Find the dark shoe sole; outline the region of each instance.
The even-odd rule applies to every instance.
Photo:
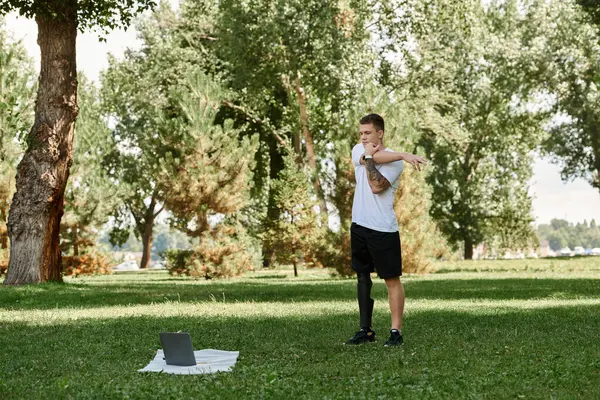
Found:
[[[363,344],[368,344],[376,342],[376,338],[371,339],[373,340],[367,340],[359,342],[354,343],[350,342],[344,342],[344,345],[348,345],[355,346]]]
[[[399,341],[392,341],[391,338],[389,339],[384,343],[384,347],[395,347],[402,346],[404,342],[402,336],[400,336],[399,339]]]

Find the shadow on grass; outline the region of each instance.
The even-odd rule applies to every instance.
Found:
[[[267,279],[266,281],[244,281],[214,282],[203,284],[171,284],[163,282],[150,283],[146,281],[115,284],[47,284],[23,287],[10,287],[0,286],[0,308],[9,310],[30,309],[48,309],[70,307],[80,308],[158,303],[168,301],[191,302],[210,302],[216,299],[220,302],[286,302],[293,303],[315,301],[356,301],[355,280],[319,280],[302,282],[283,280],[279,281]],[[508,279],[460,279],[408,280],[404,281],[407,299],[443,299],[447,300],[478,299],[503,300],[597,298],[600,291],[600,279],[549,279],[512,278]],[[374,279],[373,297],[377,299],[387,299],[387,293],[383,281]]]
[[[559,298],[569,299],[582,298],[597,298],[600,293],[600,279],[588,279],[584,278],[572,279],[547,279],[525,278],[493,279],[454,279],[426,280],[411,282],[407,285],[407,296],[419,299],[486,299],[495,300]]]
[[[547,309],[521,310],[498,315],[476,315],[465,312],[429,310],[409,314],[405,321],[405,346],[397,349],[382,348],[390,317],[381,311],[375,314],[375,327],[380,337],[376,343],[357,347],[340,344],[355,330],[357,316],[353,314],[275,318],[237,317],[220,318],[146,317],[78,321],[59,325],[41,326],[6,323],[0,328],[0,382],[1,398],[232,398],[322,398],[325,392],[329,398],[517,398],[596,398],[600,393],[600,348],[597,344],[597,334],[600,330],[599,305]],[[233,372],[204,376],[175,376],[160,374],[142,374],[135,372],[151,360],[159,346],[158,332],[178,330],[190,331],[196,349],[209,348],[240,351],[240,357]]]
[[[276,275],[271,275],[255,276],[248,278],[251,279],[261,280],[268,279],[280,279],[287,278],[287,275],[283,274],[278,274]]]

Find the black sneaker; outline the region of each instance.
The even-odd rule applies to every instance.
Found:
[[[390,331],[390,336],[384,345],[385,347],[398,346],[402,345],[403,343],[403,338],[401,334],[397,331]]]
[[[365,343],[372,342],[375,340],[375,331],[374,331],[370,329],[361,329],[361,330],[355,333],[352,338],[349,339],[345,344],[353,345],[357,345]]]

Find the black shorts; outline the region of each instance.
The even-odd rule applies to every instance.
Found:
[[[381,232],[364,227],[352,222],[351,229],[351,238],[352,268],[356,273],[372,272],[376,271],[378,275],[381,279],[387,279],[397,277],[402,275],[402,268],[401,245],[399,232]]]

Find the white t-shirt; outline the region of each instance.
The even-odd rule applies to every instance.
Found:
[[[367,228],[382,232],[394,232],[398,231],[398,224],[396,215],[393,206],[395,193],[398,187],[398,182],[404,166],[403,161],[398,161],[386,164],[376,165],[377,170],[392,184],[389,188],[378,194],[372,193],[367,177],[366,166],[360,164],[360,157],[365,151],[363,145],[360,143],[355,145],[352,151],[352,160],[355,168],[356,184],[356,188],[354,196],[352,212],[352,222]],[[383,151],[393,151],[387,148]]]

